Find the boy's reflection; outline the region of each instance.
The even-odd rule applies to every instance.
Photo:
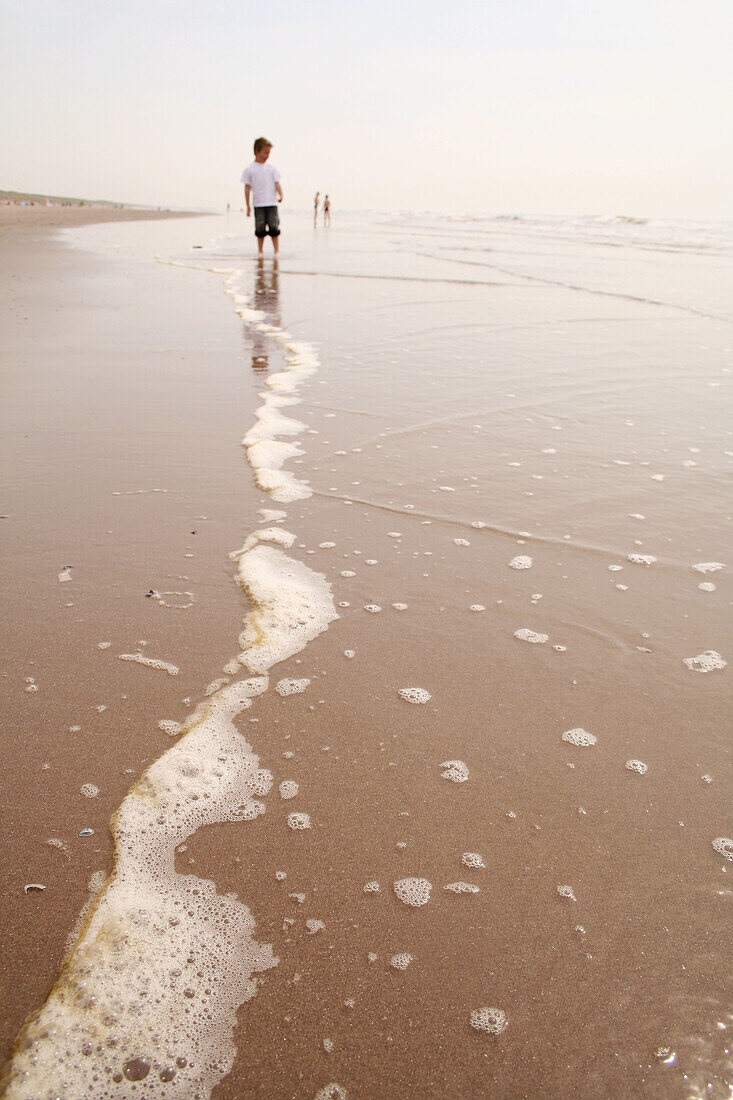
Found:
[[[279,299],[278,264],[276,260],[270,264],[260,260],[257,264],[255,278],[253,298],[253,307],[264,315],[263,319],[266,323],[280,328],[281,324]],[[268,360],[267,339],[255,330],[252,349],[252,369],[261,372],[268,370]]]

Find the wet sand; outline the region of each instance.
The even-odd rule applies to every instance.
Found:
[[[255,397],[239,385],[242,339],[218,283],[168,267],[128,264],[73,250],[33,227],[8,236],[2,244],[8,291],[3,300],[3,574],[5,592],[2,805],[3,952],[5,977],[2,1049],[5,1058],[26,1015],[41,1004],[58,974],[67,939],[88,896],[90,874],[110,867],[109,821],[136,776],[171,743],[157,722],[185,716],[184,699],[203,695],[202,669],[217,669],[228,656],[242,617],[227,552],[253,521],[242,508],[241,421],[252,415]],[[120,661],[117,655],[140,650],[181,667],[177,677]],[[101,789],[94,799],[79,793],[88,782]],[[169,608],[147,595],[152,588],[166,595]],[[22,892],[30,881],[46,885],[46,892]],[[92,211],[63,210],[71,221]],[[94,837],[78,837],[84,826],[95,829]]]
[[[618,264],[591,248],[494,235],[489,256],[464,254],[438,226],[409,232],[383,224],[327,237],[297,227],[278,267],[254,265],[237,238],[187,262],[242,270],[236,285],[264,322],[318,348],[319,370],[298,390],[302,454],[287,469],[309,481],[314,495],[282,506],[296,543],[288,553],[329,580],[339,618],[301,651],[271,668],[271,686],[236,723],[275,781],[261,817],[202,828],[178,852],[177,869],[242,898],[279,961],[239,1012],[234,1066],[213,1096],[313,1096],[334,1081],[351,1096],[728,1096],[731,1083],[728,862],[711,840],[730,835],[730,429],[724,396],[730,383],[729,328],[714,291],[727,260],[709,264],[709,297],[701,255],[626,254]],[[172,742],[157,720],[182,720],[232,655],[247,605],[227,555],[264,522],[256,509],[281,507],[256,488],[238,442],[254,420],[264,382],[283,365],[281,344],[251,323],[237,321],[215,273],[85,255],[48,243],[19,270],[11,357],[12,433],[4,432],[11,479],[6,533],[13,619],[4,727],[24,749],[6,753],[5,956],[15,959],[3,1049],[51,987],[92,871],[110,868],[107,822],[135,777]],[[430,901],[418,908],[399,901],[392,884],[410,875],[430,881]],[[143,641],[145,654],[181,666],[178,677],[118,660]],[[509,1025],[496,1036],[471,1028],[471,1012],[482,1007],[501,1009]],[[683,660],[714,649],[729,665],[701,674]],[[197,596],[178,611],[144,594],[169,588]],[[301,693],[281,697],[273,686],[286,677],[311,680]],[[561,739],[579,727],[598,739],[587,748]],[[408,686],[430,693],[422,705],[398,696]],[[287,828],[292,812],[308,813],[310,829]],[[280,798],[278,783],[296,781],[296,797]],[[45,893],[22,894],[26,880],[47,884]],[[94,800],[77,793],[88,781],[101,787]],[[547,639],[533,643],[514,636],[523,628]],[[462,881],[480,893],[446,890]],[[406,970],[389,961],[410,954]]]

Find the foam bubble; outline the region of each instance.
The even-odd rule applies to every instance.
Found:
[[[181,732],[181,724],[175,721],[162,719],[158,723],[158,728],[164,732],[171,736],[175,736]]]
[[[344,650],[344,655],[347,659],[351,659],[355,656],[355,652],[354,650],[346,649],[348,650]]]
[[[120,660],[137,663],[143,666],[162,671],[166,671],[169,675],[174,676],[179,675],[179,668],[173,664],[160,660],[149,658],[138,652],[133,654],[118,654]]]
[[[405,971],[413,960],[413,956],[407,952],[393,955],[390,959],[390,966],[394,969],[401,971]]]
[[[111,647],[112,643],[111,641],[105,641],[97,644],[97,648],[101,650],[105,650]]]
[[[297,796],[299,791],[299,785],[297,782],[290,780],[285,780],[280,783],[278,788],[281,799],[288,800]]]
[[[444,890],[459,894],[476,894],[480,892],[480,887],[463,881],[458,881],[447,884],[444,888]]]
[[[513,558],[509,563],[509,567],[516,570],[523,570],[530,569],[533,564],[533,560],[530,556],[520,555]]]
[[[508,1025],[508,1021],[505,1012],[499,1008],[491,1007],[482,1007],[471,1012],[470,1019],[471,1026],[475,1029],[489,1034],[498,1035],[506,1029]]]
[[[514,632],[514,636],[519,639],[534,644],[545,644],[548,640],[549,636],[545,634],[536,632],[526,628],[521,628]]]
[[[453,543],[457,546],[461,547],[465,547],[470,546],[470,542],[468,540],[461,538],[454,538]]]
[[[441,774],[443,778],[456,783],[462,783],[468,780],[469,776],[469,772],[465,763],[461,760],[449,760],[441,763],[441,767],[445,769]]]
[[[652,555],[645,555],[636,553],[627,554],[627,560],[631,563],[649,566],[657,562],[657,558]]]
[[[470,610],[473,612],[482,612],[486,610],[485,605],[475,604],[470,606]]]
[[[417,687],[408,687],[397,690],[397,694],[406,701],[413,704],[426,704],[431,698],[431,694],[424,689]]]
[[[581,747],[589,747],[597,744],[597,737],[584,729],[579,727],[565,731],[562,735],[562,741]]]
[[[100,791],[99,787],[92,783],[85,783],[80,789],[81,794],[88,798],[94,798],[99,795]]]
[[[326,925],[321,919],[306,919],[306,928],[309,935],[314,935],[326,929]]]
[[[416,877],[410,877],[394,881],[393,888],[396,895],[404,904],[414,907],[424,906],[429,901],[432,884],[427,879]]]
[[[364,610],[368,612],[373,614],[381,612],[382,609],[380,605],[372,604],[364,605]]]
[[[720,654],[713,650],[708,650],[694,657],[683,659],[684,663],[690,670],[702,673],[706,673],[711,671],[725,668],[727,663]]]
[[[644,774],[648,771],[648,766],[640,760],[636,759],[628,759],[625,764],[625,768],[628,770],[633,771],[639,774]]]
[[[316,1093],[314,1100],[347,1100],[348,1094],[346,1089],[336,1083],[332,1082],[325,1086]]]
[[[295,812],[288,815],[287,821],[290,828],[296,831],[310,829],[311,825],[310,817],[307,813]]]
[[[712,840],[712,845],[715,851],[726,859],[733,861],[733,838],[723,837],[719,837]]]
[[[60,583],[69,582],[73,579],[69,568],[67,568],[58,573],[58,580]]]
[[[703,562],[692,565],[692,568],[700,573],[705,574],[718,571],[727,567],[722,563],[713,561],[711,562]]]
[[[463,865],[470,868],[485,868],[485,863],[480,853],[464,852],[461,860]]]
[[[278,694],[284,697],[304,692],[311,682],[309,678],[297,679],[284,678],[275,685],[275,689]]]
[[[392,604],[393,609],[399,611],[403,611],[407,610],[408,605],[404,603],[397,602]]]
[[[184,610],[192,607],[195,601],[194,595],[192,591],[167,590],[153,593],[154,600],[161,606],[170,609]]]
[[[577,900],[572,887],[569,885],[558,885],[556,889],[559,896],[575,901]]]
[[[711,582],[702,582],[698,585],[698,589],[707,592],[711,592],[716,590],[716,585]]]
[[[363,888],[364,893],[380,893],[380,886],[379,881],[373,880],[366,883]]]

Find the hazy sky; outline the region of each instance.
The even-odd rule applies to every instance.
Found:
[[[335,207],[504,212],[615,213],[703,218],[733,218],[733,65],[733,3],[724,0],[268,0],[0,0],[1,188],[176,206],[241,205],[241,169],[252,159],[251,140],[262,133],[274,143],[272,159],[282,173],[287,205],[306,207],[316,189],[330,192]]]

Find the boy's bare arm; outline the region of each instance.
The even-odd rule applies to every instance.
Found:
[[[245,184],[244,189],[245,198],[246,206],[246,211],[247,217],[251,215],[250,199],[251,193],[251,187],[249,184]]]
[[[275,183],[275,188],[278,195],[279,196],[278,201],[281,202],[283,201],[283,193],[282,188],[278,180]]]

